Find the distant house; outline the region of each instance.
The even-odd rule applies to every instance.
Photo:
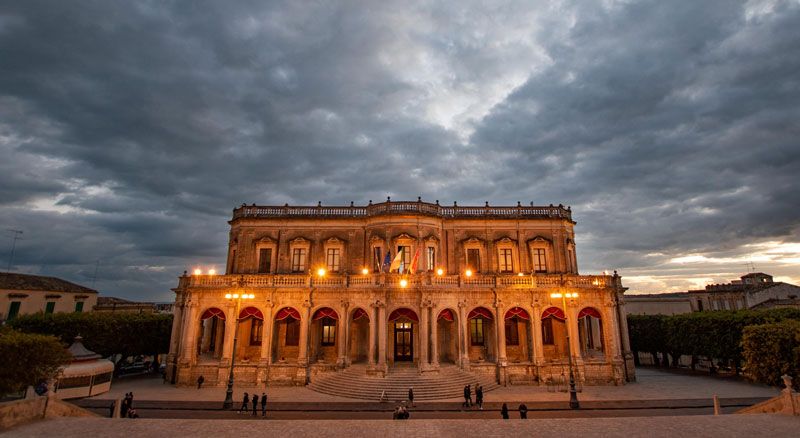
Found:
[[[0,323],[13,319],[19,315],[38,313],[75,312],[91,311],[97,302],[97,291],[68,281],[53,277],[13,273],[0,273]]]
[[[708,285],[703,290],[690,290],[685,292],[641,295],[626,295],[626,314],[664,314],[669,315],[696,311],[715,310],[727,310],[758,309],[784,307],[800,308],[800,287],[791,284],[780,282],[774,282],[772,276],[764,273],[751,273],[729,283]]]
[[[143,313],[152,313],[156,312],[156,305],[152,302],[137,302],[114,297],[101,297],[103,296],[97,298],[97,303],[94,307],[94,312],[120,312]]]

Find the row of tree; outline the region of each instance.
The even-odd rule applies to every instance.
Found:
[[[779,341],[777,337],[769,337],[769,327],[785,327],[790,332],[795,321],[800,321],[800,309],[770,309],[765,310],[715,311],[698,312],[674,315],[629,315],[628,320],[631,348],[635,353],[636,360],[639,352],[652,354],[657,365],[659,353],[661,353],[661,366],[677,366],[681,356],[690,356],[692,368],[701,359],[709,360],[714,364],[728,366],[738,374],[745,367],[749,376],[769,384],[778,384],[780,379],[763,377],[771,373],[762,370],[754,371],[768,363],[774,364],[791,361],[791,356],[786,354],[776,355],[780,348],[773,348],[773,357],[761,360],[755,350],[755,343],[744,343],[745,333],[753,333],[749,336],[764,336],[770,345]],[[790,349],[800,346],[800,339],[790,342]],[[786,342],[791,336],[787,335],[779,342]],[[765,329],[754,329],[754,327],[768,327]]]

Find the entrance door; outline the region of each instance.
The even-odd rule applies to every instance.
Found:
[[[413,326],[411,322],[395,322],[394,327],[395,336],[394,349],[394,361],[413,361]]]

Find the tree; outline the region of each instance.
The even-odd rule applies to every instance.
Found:
[[[781,384],[781,376],[785,374],[793,376],[797,379],[800,374],[800,321],[786,320],[781,322],[745,327],[742,343],[746,374],[750,379],[777,386]]]
[[[31,385],[36,385],[41,381],[55,377],[61,367],[70,362],[71,356],[57,338],[46,335],[23,333],[4,327],[0,332],[0,357],[5,358],[0,375],[0,395],[20,391]]]

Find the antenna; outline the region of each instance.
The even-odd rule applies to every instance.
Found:
[[[7,272],[11,272],[11,268],[13,264],[13,260],[14,258],[16,241],[22,239],[20,236],[24,233],[22,230],[11,229],[7,229],[8,232],[14,233],[13,238],[12,246],[10,254],[8,263]]]
[[[97,259],[93,278],[92,279],[92,289],[94,289],[98,271],[100,261],[101,260]]]

